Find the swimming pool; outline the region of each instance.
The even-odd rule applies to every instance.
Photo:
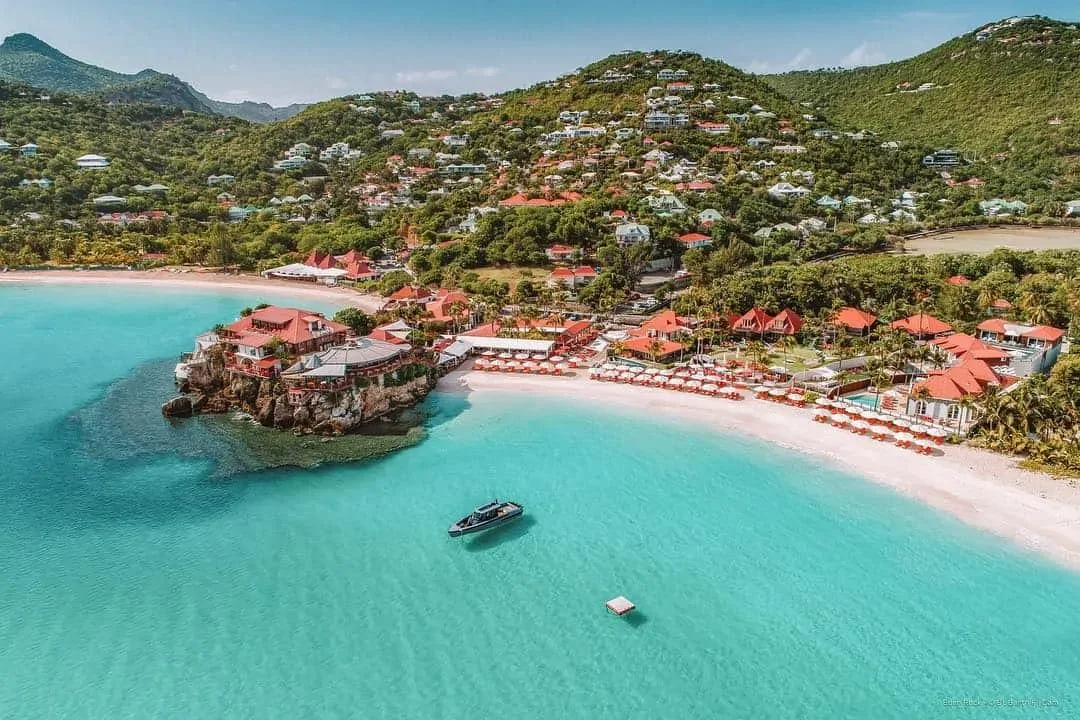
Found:
[[[845,396],[843,399],[863,406],[870,409],[876,409],[880,407],[880,396],[873,393],[860,393],[855,395]]]

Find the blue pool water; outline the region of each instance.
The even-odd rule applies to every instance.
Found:
[[[429,437],[418,446],[373,462],[312,470],[220,475],[224,450],[210,442],[192,442],[192,429],[124,421],[153,415],[168,389],[168,359],[189,348],[191,336],[262,298],[90,288],[0,288],[0,326],[8,351],[0,368],[4,471],[0,478],[0,717],[24,719],[273,718],[471,718],[509,714],[519,718],[1042,718],[1080,715],[1080,626],[1075,618],[1080,577],[806,456],[637,413],[515,395],[431,396]],[[527,518],[492,534],[451,541],[445,527],[471,507],[497,495],[525,503]],[[640,613],[620,620],[604,611],[604,601],[621,593],[637,603]],[[145,378],[146,394],[125,390],[131,376]]]

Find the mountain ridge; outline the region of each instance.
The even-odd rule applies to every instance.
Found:
[[[236,117],[259,124],[289,118],[301,112],[307,105],[297,104],[276,108],[266,103],[245,102],[231,103],[212,99],[176,76],[148,68],[133,74],[120,73],[72,58],[32,34],[16,33],[6,38],[0,46],[0,79],[23,83],[49,91],[97,94],[107,100],[115,102],[137,102],[160,105],[196,112]]]

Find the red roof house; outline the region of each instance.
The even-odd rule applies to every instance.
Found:
[[[410,285],[406,285],[401,288],[389,296],[390,302],[405,303],[414,303],[425,302],[431,297],[431,293],[427,288]]]
[[[903,330],[915,337],[921,339],[930,339],[952,332],[952,327],[946,323],[933,316],[925,314],[916,314],[891,323],[890,328]]]
[[[711,236],[696,232],[679,236],[677,239],[682,244],[685,249],[689,249],[705,247],[711,244],[712,240]]]
[[[768,323],[766,330],[767,334],[782,336],[792,336],[798,333],[803,326],[803,322],[800,316],[792,310],[785,308]]]
[[[463,293],[449,290],[441,287],[436,294],[436,298],[426,303],[426,310],[433,315],[435,320],[444,321],[467,317],[469,312],[469,298]],[[460,305],[460,309],[455,313],[453,309],[455,304]]]
[[[830,321],[832,325],[843,328],[852,333],[863,334],[867,333],[877,321],[877,317],[871,313],[852,307],[843,307],[836,311]]]
[[[773,318],[760,308],[754,307],[746,313],[738,318],[732,326],[733,331],[746,334],[752,334],[763,336],[768,330]]]

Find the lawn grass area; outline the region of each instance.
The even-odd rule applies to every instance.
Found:
[[[787,367],[790,371],[799,372],[818,367],[825,363],[820,362],[818,353],[814,349],[803,346],[796,346],[784,352],[775,346],[771,349],[770,358],[770,364],[778,364]]]
[[[476,273],[481,279],[494,279],[498,281],[508,283],[512,292],[518,283],[526,278],[535,284],[546,280],[549,271],[540,268],[522,267],[499,267],[497,268],[481,268],[469,271]]]

